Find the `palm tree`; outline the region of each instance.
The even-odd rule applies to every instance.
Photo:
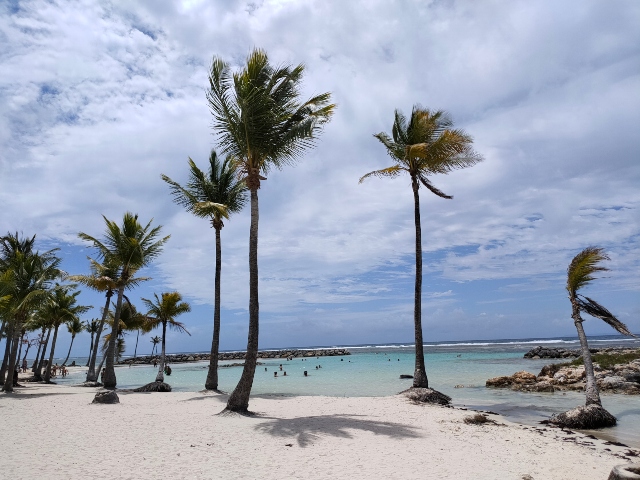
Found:
[[[586,401],[585,405],[554,416],[550,421],[571,428],[602,428],[616,425],[616,418],[603,408],[595,378],[593,363],[586,336],[582,324],[581,312],[600,319],[622,334],[630,336],[634,336],[628,329],[626,325],[618,320],[612,313],[592,299],[577,293],[584,287],[588,286],[595,278],[596,272],[609,271],[600,263],[609,259],[602,248],[591,246],[584,249],[573,258],[567,270],[567,282],[566,287],[572,310],[572,318],[578,334],[585,371],[586,383],[585,387]]]
[[[77,305],[77,297],[81,291],[70,292],[77,286],[75,284],[69,285],[62,285],[56,284],[44,308],[44,314],[53,322],[53,335],[51,347],[49,354],[49,361],[46,368],[43,379],[46,383],[50,382],[52,364],[54,359],[55,349],[59,327],[63,323],[76,321],[80,322],[78,316],[88,311],[92,307]]]
[[[186,329],[183,324],[175,320],[176,317],[191,310],[189,304],[182,301],[182,296],[177,292],[170,292],[166,293],[162,293],[160,299],[154,292],[154,301],[142,297],[142,300],[148,309],[147,314],[150,324],[154,327],[162,325],[162,350],[158,373],[156,378],[156,382],[164,382],[164,369],[167,325],[173,329],[190,334]]]
[[[60,260],[54,253],[57,249],[40,253],[34,250],[35,236],[31,238],[20,238],[18,234],[10,234],[0,237],[0,298],[3,298],[2,314],[3,318],[8,320],[8,326],[6,348],[6,371],[13,373],[16,367],[19,339],[24,324],[32,312],[49,296],[49,289],[54,279],[63,273],[59,270]],[[0,371],[0,383],[4,382],[3,390],[7,392],[13,392],[13,380],[4,381],[5,371]]]
[[[68,277],[69,280],[81,284],[99,292],[104,292],[106,297],[105,304],[102,310],[102,316],[97,328],[95,340],[90,355],[88,369],[85,382],[96,382],[100,371],[95,368],[97,359],[99,342],[109,311],[109,306],[113,295],[118,289],[119,264],[114,260],[110,260],[100,263],[89,257],[91,274],[87,275],[73,275]],[[133,285],[137,282],[132,282],[128,285]]]
[[[247,411],[257,360],[259,324],[258,272],[258,261],[257,257],[259,208],[257,192],[265,175],[273,168],[279,169],[298,160],[306,150],[314,145],[316,136],[332,115],[335,105],[329,103],[332,94],[326,93],[315,96],[305,101],[299,100],[304,65],[275,67],[270,64],[266,52],[257,48],[249,54],[244,68],[232,74],[229,65],[220,58],[214,57],[209,76],[210,90],[206,93],[213,120],[213,127],[223,154],[233,157],[250,192],[251,216],[249,243],[249,327],[246,358],[240,381],[229,397],[226,409],[233,411]]]
[[[73,317],[72,319],[66,322],[67,330],[72,336],[70,345],[67,356],[62,364],[64,366],[67,362],[69,358],[72,346],[76,335],[81,332],[85,330],[85,326],[78,317]]]
[[[189,212],[199,217],[208,219],[215,230],[216,244],[214,323],[209,369],[205,383],[205,388],[209,390],[218,390],[218,365],[220,321],[221,245],[221,230],[224,226],[223,218],[227,218],[232,213],[240,212],[246,202],[246,186],[243,181],[238,179],[237,165],[229,156],[221,164],[215,151],[212,150],[209,159],[209,169],[206,175],[189,157],[190,173],[188,183],[184,187],[163,174],[162,179],[170,185],[174,201],[185,208]]]
[[[131,288],[147,278],[134,278],[135,272],[148,265],[161,253],[163,245],[168,241],[169,236],[159,238],[161,225],[151,229],[152,220],[143,227],[138,221],[138,216],[128,212],[123,217],[122,227],[103,216],[106,224],[106,228],[104,240],[99,240],[84,233],[78,233],[81,239],[91,242],[98,251],[99,258],[105,264],[118,266],[118,272],[116,280],[117,288],[117,301],[114,315],[115,319],[109,345],[106,354],[106,368],[104,378],[104,388],[115,389],[117,383],[114,366],[114,357],[116,346],[117,330],[119,323],[125,288]]]
[[[360,183],[370,176],[383,177],[395,177],[406,171],[410,176],[414,199],[414,211],[416,236],[415,251],[416,259],[414,299],[414,323],[416,356],[413,387],[428,388],[428,379],[426,373],[424,360],[421,313],[422,277],[422,252],[419,189],[421,184],[437,196],[447,199],[453,199],[434,186],[428,177],[434,174],[446,174],[456,169],[469,167],[481,161],[482,157],[472,150],[472,138],[461,130],[452,128],[453,123],[446,113],[442,111],[433,112],[415,105],[409,120],[396,109],[391,138],[386,132],[374,135],[386,148],[394,162],[392,166],[366,174],[360,179]]]
[[[98,339],[101,332],[99,332],[98,328],[100,325],[100,320],[95,319],[85,321],[84,325],[84,329],[89,332],[91,337],[90,340],[90,346],[89,355],[87,359],[86,367],[89,367],[90,364],[94,346],[94,340]]]
[[[150,341],[153,345],[152,349],[151,356],[153,356],[158,344],[162,341],[160,337],[156,336],[153,336]]]

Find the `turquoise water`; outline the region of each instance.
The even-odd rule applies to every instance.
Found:
[[[425,357],[430,386],[452,397],[454,405],[494,411],[514,421],[533,424],[550,416],[584,403],[584,395],[578,392],[526,393],[484,388],[487,378],[508,375],[523,370],[538,374],[541,368],[552,361],[523,359],[523,354],[538,343],[550,346],[577,347],[575,338],[538,341],[466,342],[430,344],[425,346]],[[252,393],[272,395],[318,395],[356,397],[393,395],[411,386],[412,379],[399,379],[400,374],[413,374],[415,356],[412,345],[372,346],[348,347],[352,355],[341,357],[299,358],[288,361],[284,359],[262,360],[256,371]],[[619,426],[605,431],[604,436],[640,448],[640,396],[603,395],[603,405],[619,419]],[[203,389],[208,362],[183,364],[172,364],[173,374],[164,378],[176,391],[199,391]],[[116,369],[118,388],[135,388],[154,380],[157,370],[151,366],[121,366]],[[243,367],[219,368],[219,388],[230,393],[239,379]],[[621,342],[618,337],[591,340],[593,346],[625,345],[639,347],[640,341]],[[57,378],[58,383],[78,383],[84,380],[84,375],[80,372],[63,379]]]

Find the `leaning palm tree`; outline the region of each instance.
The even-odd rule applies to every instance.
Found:
[[[67,362],[69,358],[72,346],[75,338],[77,334],[85,330],[85,326],[81,320],[76,316],[66,323],[68,332],[72,335],[70,345],[67,356],[62,364],[64,366]]]
[[[567,282],[566,287],[572,307],[572,318],[578,334],[585,371],[586,382],[585,386],[586,402],[585,406],[576,408],[552,417],[551,422],[571,428],[597,428],[608,427],[616,425],[616,418],[606,410],[602,406],[598,388],[595,377],[593,363],[586,336],[582,324],[581,312],[600,319],[622,334],[630,336],[634,336],[628,329],[626,325],[618,320],[612,313],[592,299],[577,292],[590,284],[595,278],[595,273],[609,270],[600,263],[609,259],[602,248],[591,246],[583,250],[573,258],[567,270]]]
[[[109,311],[109,306],[113,295],[118,289],[118,277],[120,273],[119,263],[114,259],[109,259],[101,264],[88,256],[91,274],[87,275],[74,275],[67,277],[70,281],[78,283],[88,287],[93,290],[105,293],[105,304],[102,310],[102,315],[97,327],[95,340],[92,347],[88,363],[89,368],[86,375],[85,382],[97,382],[100,369],[95,369],[98,353],[98,348],[99,342]],[[128,282],[129,287],[134,285],[138,282]]]
[[[93,320],[88,320],[84,322],[84,329],[90,333],[90,346],[89,355],[87,358],[87,362],[85,366],[88,367],[91,362],[91,358],[93,354],[94,340],[97,340],[102,332],[98,330],[100,324],[100,320],[96,319],[91,319]]]
[[[166,334],[167,326],[173,329],[190,334],[186,329],[182,323],[175,320],[176,317],[191,310],[189,304],[182,301],[182,296],[177,292],[162,293],[160,298],[154,292],[154,300],[143,298],[141,299],[148,309],[147,315],[151,327],[162,326],[162,350],[156,382],[164,382],[164,368],[166,349]]]
[[[446,174],[454,170],[469,167],[481,161],[482,157],[472,149],[472,138],[461,130],[452,128],[453,123],[444,111],[431,111],[416,105],[413,109],[409,120],[400,111],[396,109],[391,138],[386,132],[374,135],[386,148],[394,162],[392,166],[366,174],[360,180],[361,184],[367,177],[395,177],[406,172],[410,176],[413,193],[416,240],[415,244],[416,266],[414,297],[414,322],[416,355],[413,387],[429,388],[424,361],[422,327],[422,251],[419,189],[421,184],[440,198],[450,199],[454,197],[445,194],[432,184],[429,177],[435,174]]]
[[[161,253],[163,245],[168,241],[169,236],[159,238],[161,226],[151,228],[151,221],[144,226],[139,223],[137,215],[128,212],[123,215],[122,226],[104,217],[106,228],[104,240],[100,240],[84,233],[78,233],[81,239],[91,242],[98,251],[99,259],[108,265],[117,265],[118,271],[116,280],[117,288],[117,298],[114,316],[115,318],[108,348],[106,352],[106,363],[104,379],[104,388],[115,389],[117,383],[114,366],[114,357],[116,346],[117,332],[125,289],[131,288],[147,278],[134,278],[135,272],[148,265]]]
[[[332,116],[335,106],[330,104],[331,94],[327,93],[315,96],[305,101],[300,101],[300,91],[304,65],[275,67],[270,64],[266,52],[256,48],[249,54],[245,67],[233,74],[229,65],[220,58],[214,57],[209,75],[208,103],[213,117],[213,130],[217,136],[222,153],[233,157],[250,192],[251,216],[249,243],[249,326],[246,359],[241,377],[236,387],[229,397],[226,409],[233,411],[247,411],[257,361],[259,322],[258,281],[258,261],[257,257],[259,204],[257,192],[265,175],[274,168],[278,169],[296,162],[306,150],[314,145],[317,135]]]
[[[152,357],[155,353],[156,349],[158,345],[162,341],[160,337],[156,336],[155,336],[150,339],[150,340],[153,345],[151,355]]]
[[[214,320],[214,324],[209,368],[204,387],[208,390],[218,390],[218,364],[220,325],[221,242],[221,230],[224,226],[223,218],[227,218],[232,213],[240,212],[246,202],[246,184],[238,178],[237,164],[229,156],[221,163],[215,151],[212,150],[209,159],[209,169],[206,174],[198,168],[194,162],[189,158],[190,173],[188,183],[184,187],[163,174],[162,179],[170,185],[174,201],[185,208],[189,212],[199,217],[208,219],[215,230],[216,245]]]

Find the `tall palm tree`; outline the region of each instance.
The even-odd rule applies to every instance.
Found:
[[[142,297],[142,300],[148,309],[147,314],[150,324],[154,327],[162,325],[162,350],[158,373],[156,377],[156,382],[164,382],[164,368],[166,348],[166,332],[167,326],[173,329],[190,334],[186,329],[183,324],[175,320],[176,317],[191,310],[189,304],[182,301],[182,296],[177,292],[162,293],[160,298],[154,292],[154,301]]]
[[[428,387],[428,380],[425,369],[422,330],[422,251],[419,190],[421,184],[440,198],[450,199],[454,197],[445,194],[432,184],[428,177],[435,174],[446,174],[457,169],[469,167],[481,161],[482,157],[472,149],[472,138],[461,130],[452,128],[453,123],[444,111],[431,111],[415,105],[409,120],[397,109],[390,137],[386,132],[374,135],[386,148],[394,163],[392,166],[366,174],[360,179],[360,183],[370,176],[393,178],[405,172],[410,176],[414,199],[414,212],[416,239],[415,243],[416,269],[414,295],[414,326],[416,355],[413,387]]]
[[[300,101],[300,91],[304,65],[275,67],[270,64],[266,52],[256,48],[249,55],[244,68],[232,74],[229,65],[220,58],[214,57],[210,71],[207,98],[213,118],[213,127],[223,154],[232,156],[237,163],[246,185],[250,192],[251,216],[249,243],[249,327],[246,358],[241,378],[228,400],[227,409],[233,411],[247,411],[257,360],[259,326],[258,261],[257,257],[259,204],[257,191],[270,170],[295,163],[307,149],[313,146],[317,135],[332,116],[335,106],[330,104],[331,94],[327,92],[304,101]]]
[[[188,183],[184,187],[163,174],[162,179],[170,185],[174,201],[185,208],[189,212],[199,217],[208,219],[215,230],[216,246],[215,280],[214,323],[209,369],[205,383],[205,388],[209,390],[218,390],[218,364],[220,325],[220,301],[221,263],[221,230],[224,226],[223,219],[234,213],[239,212],[246,203],[246,184],[238,178],[237,164],[228,157],[221,163],[214,149],[209,158],[209,169],[206,174],[198,168],[194,162],[189,158],[190,173]]]
[[[587,286],[595,279],[598,272],[609,271],[600,263],[610,259],[602,248],[591,246],[584,249],[573,258],[567,270],[567,282],[566,287],[572,310],[572,318],[578,334],[585,371],[586,382],[585,386],[586,402],[584,407],[579,407],[552,417],[551,421],[572,428],[596,428],[607,427],[616,425],[616,418],[603,408],[600,397],[595,377],[593,363],[586,336],[582,324],[581,312],[600,319],[622,334],[630,336],[634,336],[623,323],[604,307],[592,299],[577,293],[583,288]]]
[[[143,227],[138,221],[138,216],[128,212],[123,215],[122,226],[104,217],[106,227],[104,239],[100,240],[84,233],[78,233],[81,239],[91,242],[98,251],[99,258],[105,264],[118,266],[118,272],[116,280],[117,288],[117,298],[114,316],[115,318],[108,348],[106,352],[106,363],[104,379],[104,388],[115,389],[117,383],[114,366],[114,357],[116,346],[117,332],[125,289],[131,288],[147,278],[134,278],[135,272],[148,265],[161,253],[163,245],[168,241],[169,236],[159,238],[161,226],[151,228],[152,220]]]
[[[6,370],[12,374],[16,367],[19,339],[24,324],[35,309],[48,297],[51,284],[55,278],[61,276],[63,272],[59,269],[60,259],[54,255],[57,249],[41,253],[34,250],[35,236],[31,238],[21,238],[17,233],[0,237],[0,298],[4,298],[3,303],[3,317],[9,321],[7,340],[8,356]],[[13,392],[13,380],[4,382],[3,391]],[[0,375],[0,382],[4,381],[4,370]]]
[[[155,352],[158,345],[162,340],[160,337],[156,336],[155,336],[150,339],[150,340],[153,345],[152,349],[151,356],[153,356]]]
[[[100,319],[85,320],[84,327],[85,330],[90,333],[90,346],[89,355],[87,358],[87,362],[85,366],[88,368],[91,362],[91,358],[93,353],[94,341],[98,338],[102,331],[99,332],[98,328],[100,325]]]
[[[62,285],[56,284],[44,308],[44,313],[53,322],[53,335],[51,347],[49,354],[49,361],[45,370],[43,380],[48,383],[50,382],[52,364],[53,362],[59,327],[63,323],[76,321],[80,322],[79,315],[87,312],[91,307],[87,306],[77,305],[77,298],[81,291],[76,291],[72,292],[76,286],[75,284],[69,285]]]
[[[85,382],[96,382],[100,371],[95,368],[97,359],[99,342],[109,311],[109,306],[113,295],[118,289],[118,277],[120,272],[119,265],[115,260],[108,259],[102,263],[100,263],[89,257],[91,274],[87,275],[73,275],[68,277],[69,280],[86,286],[96,291],[105,293],[105,304],[102,310],[102,315],[96,331],[96,339],[93,344],[89,359],[88,369]],[[137,284],[135,282],[129,282],[129,286]]]
[[[69,358],[72,346],[75,338],[77,334],[85,330],[85,326],[81,320],[77,316],[66,322],[67,330],[72,336],[70,346],[66,357],[62,365],[66,365]]]

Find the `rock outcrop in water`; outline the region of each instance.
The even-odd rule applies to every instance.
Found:
[[[316,357],[341,356],[351,355],[347,349],[316,349],[312,350],[298,349],[287,349],[285,350],[276,350],[260,351],[257,358],[267,359],[306,358]],[[210,354],[205,353],[199,354],[174,354],[165,356],[165,363],[180,363],[206,361],[210,360]],[[155,361],[159,361],[159,355],[154,356],[147,356],[125,359],[118,364],[151,364]],[[218,357],[219,360],[244,360],[247,352],[221,352]]]
[[[538,375],[523,371],[517,372],[511,376],[495,377],[486,381],[486,386],[496,388],[509,388],[516,391],[535,392],[550,392],[566,390],[574,390],[583,391],[585,384],[585,373],[583,365],[560,364],[551,364],[543,367]],[[607,368],[602,368],[598,363],[594,363],[595,377],[599,389],[604,392],[628,394],[640,394],[640,357],[627,363],[617,364]],[[638,350],[629,350],[634,353]]]
[[[543,359],[547,358],[551,359],[572,358],[576,358],[581,357],[581,353],[580,349],[549,348],[541,346],[537,346],[524,354],[524,358],[535,359]],[[631,349],[623,347],[607,347],[605,348],[589,348],[591,354],[606,353],[631,353],[637,351],[636,349]]]

